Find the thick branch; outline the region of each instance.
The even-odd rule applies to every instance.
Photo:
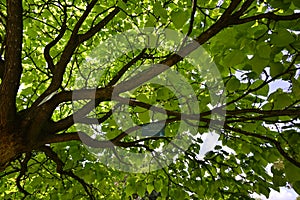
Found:
[[[155,65],[151,68],[135,75],[130,80],[122,82],[115,87],[115,93],[121,93],[130,90],[143,83],[149,80],[168,69],[172,66],[181,61],[186,56],[195,50],[201,45],[208,41],[211,37],[215,36],[218,32],[230,25],[231,25],[232,18],[231,14],[237,7],[242,0],[234,0],[226,10],[218,21],[207,30],[197,37],[194,42],[191,43],[180,49],[177,53],[170,56],[159,64]]]
[[[83,132],[70,132],[68,133],[56,134],[48,136],[48,137],[41,141],[41,144],[45,144],[58,143],[70,141],[73,140],[75,140],[82,141],[84,145],[85,144],[91,147],[98,148],[109,148],[114,146],[114,144],[110,141],[100,141],[93,139],[85,133]]]
[[[4,76],[4,70],[5,64],[4,59],[3,61],[0,55],[0,79],[2,80]]]
[[[22,52],[23,26],[22,12],[23,12],[22,4],[22,0],[7,0],[7,28],[6,33],[7,41],[6,39],[5,58],[4,73],[2,81],[0,88],[0,126],[8,122],[13,122],[16,116],[16,95],[19,87],[19,83],[22,71],[22,65],[21,56]]]
[[[107,97],[107,95],[111,96],[112,92],[117,95],[125,91],[132,89],[166,70],[183,59],[183,57],[187,55],[199,47],[198,43],[202,44],[208,40],[224,28],[230,24],[225,22],[229,20],[230,15],[236,8],[240,2],[239,0],[237,1],[233,1],[223,15],[220,20],[197,38],[197,42],[192,43],[181,49],[178,54],[174,54],[169,57],[160,64],[138,74],[131,79],[123,82],[115,86],[114,89],[109,91],[109,94],[104,95]],[[73,33],[69,42],[66,47],[61,59],[57,65],[57,68],[51,85],[55,84],[62,81],[62,76],[66,65],[73,52],[69,52],[69,45],[74,47],[80,44],[80,41],[88,39],[85,37],[92,37],[96,30],[99,31],[101,27],[103,27],[117,14],[119,9],[117,8],[112,12],[94,27],[89,30],[86,34],[80,35],[74,35]],[[44,120],[49,119],[50,116],[49,111],[51,111],[59,104],[55,101],[60,98],[58,94],[57,98],[53,98],[53,103],[50,109],[43,110],[41,114],[43,116],[38,116],[39,119],[43,118]],[[63,123],[64,127],[69,127],[73,122],[73,117],[69,116]],[[76,36],[76,42],[77,41],[76,45],[71,39]],[[72,95],[72,100],[76,100],[76,95]],[[68,100],[64,98],[57,102],[62,102]],[[40,125],[34,125],[39,126],[38,130],[40,130],[42,126]],[[82,96],[86,97],[94,94],[84,95]],[[103,88],[104,92],[109,88]],[[76,33],[77,29],[73,29]],[[86,92],[94,92],[93,90]],[[79,98],[82,98],[81,94]],[[47,117],[45,113],[48,113]],[[57,88],[58,85],[54,87]],[[80,24],[81,22],[77,22]]]
[[[97,90],[91,89],[86,89],[74,91],[64,91],[55,95],[50,100],[39,106],[35,109],[38,113],[34,120],[40,123],[33,123],[29,129],[27,137],[33,145],[34,144],[38,143],[39,137],[44,137],[44,132],[50,132],[47,126],[47,123],[51,117],[54,110],[60,103],[68,101],[86,99],[97,99],[102,101],[111,99],[112,88],[102,88]],[[94,102],[92,102],[89,109],[84,108],[82,112],[82,117],[90,112],[94,107]],[[64,120],[64,123],[69,123],[73,124],[73,118],[70,117],[66,120]],[[27,118],[31,117],[31,112],[29,112]],[[55,127],[51,127],[51,129],[53,128]]]
[[[91,11],[97,1],[98,0],[94,0],[88,5],[86,10],[85,11],[82,16],[76,24],[74,30],[73,28],[72,34],[67,44],[64,49],[59,61],[58,62],[55,66],[55,71],[54,69],[52,81],[50,85],[46,91],[39,97],[33,105],[32,107],[39,105],[39,104],[46,96],[50,94],[56,90],[60,87],[63,80],[63,76],[65,72],[66,66],[67,66],[77,47],[85,41],[91,38],[92,37],[111,21],[119,11],[118,7],[115,9],[110,13],[94,27],[88,31],[84,34],[78,34],[79,29],[86,18]]]

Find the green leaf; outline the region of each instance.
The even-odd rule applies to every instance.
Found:
[[[292,187],[299,195],[300,193],[300,181],[295,181],[297,182],[292,183]]]
[[[298,76],[298,79],[292,79],[292,90],[293,94],[297,97],[295,98],[299,98],[300,96],[300,79]]]
[[[285,69],[283,65],[284,64],[282,64],[279,62],[273,63],[275,62],[271,62],[270,65],[270,74],[273,78],[274,77],[279,74],[283,73]]]
[[[235,50],[226,55],[223,62],[225,66],[229,67],[233,67],[234,66],[242,63],[245,59],[246,58],[245,53],[244,53],[239,50]]]
[[[161,1],[157,1],[153,6],[153,11],[156,16],[159,16],[166,19],[167,17],[168,19],[168,15],[166,9],[163,8],[160,2]]]
[[[291,163],[292,162],[286,161],[285,164],[285,171],[287,179],[289,182],[293,182],[300,181],[300,168]]]
[[[136,190],[134,186],[132,185],[127,185],[125,189],[125,191],[127,196],[131,196],[132,194],[136,192]]]
[[[273,175],[272,180],[275,186],[277,187],[286,186],[286,179],[282,176],[277,175]]]
[[[298,0],[292,0],[293,4],[297,7],[300,8],[300,1]]]
[[[151,15],[150,17],[149,15],[149,17],[146,23],[145,22],[145,27],[154,27],[156,25],[156,21],[155,17]]]
[[[154,185],[152,184],[147,184],[147,190],[150,195],[151,193],[154,189]]]
[[[226,87],[228,91],[234,91],[238,90],[241,84],[239,80],[235,77],[231,77],[231,79],[226,83]]]
[[[169,90],[165,87],[161,87],[163,88],[159,88],[157,92],[157,99],[160,100],[168,100],[169,98]]]
[[[117,6],[123,10],[126,10],[127,8],[126,2],[125,4],[123,0],[119,0],[117,4]]]
[[[263,43],[257,46],[257,52],[258,56],[265,59],[269,59],[270,57],[271,51],[271,47],[267,44]]]
[[[135,107],[134,107],[133,111],[139,113],[148,111],[147,110],[147,109],[142,107],[137,106]]]
[[[160,192],[162,190],[163,186],[163,180],[161,179],[157,179],[156,181],[155,179],[154,185],[154,189],[158,192]]]
[[[136,183],[137,190],[137,194],[141,197],[144,196],[145,192],[146,188],[145,190],[144,183],[143,185],[140,181],[137,185]]]
[[[274,9],[279,8],[285,10],[286,10],[290,7],[291,1],[292,0],[269,0],[269,2],[273,8],[276,8]]]
[[[270,60],[262,58],[257,55],[255,55],[249,62],[249,63],[252,67],[253,71],[257,73],[257,74],[261,74],[264,68],[268,65],[269,61]]]
[[[282,94],[276,95],[276,98],[274,100],[274,108],[277,109],[281,109],[286,107],[292,104],[292,100],[290,96],[288,94],[284,93]]]
[[[138,113],[139,118],[141,121],[141,122],[145,123],[149,123],[150,121],[150,115],[148,111],[146,112]]]
[[[171,19],[175,27],[178,29],[183,28],[181,27],[185,24],[189,17],[188,16],[183,10],[180,10],[176,11],[172,11],[171,14]]]
[[[259,185],[259,192],[264,195],[268,198],[270,193],[270,189],[267,187],[263,185]]]
[[[280,29],[278,30],[274,33],[272,34],[271,38],[271,42],[276,45],[280,47],[284,47],[287,46],[295,41],[295,39],[293,35],[288,30],[284,29]]]
[[[136,98],[137,100],[145,103],[149,102],[149,100],[147,96],[143,93],[140,93]]]

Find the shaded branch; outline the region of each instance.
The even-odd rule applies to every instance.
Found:
[[[45,144],[58,143],[65,142],[73,140],[82,141],[82,143],[88,146],[96,148],[109,148],[114,146],[114,144],[110,141],[100,141],[93,139],[85,133],[80,131],[78,132],[72,132],[57,134],[50,135],[45,138],[39,143],[41,144]]]
[[[120,9],[118,7],[116,8],[106,16],[106,17],[93,27],[84,34],[80,35],[80,42],[83,42],[91,38],[92,37],[98,32],[107,24],[120,12]]]
[[[50,55],[50,49],[56,45],[64,35],[65,32],[67,28],[67,11],[65,6],[64,8],[64,19],[62,23],[61,29],[60,29],[59,33],[55,39],[45,46],[44,52],[44,56],[49,68],[53,74],[54,71],[54,66],[53,59]]]
[[[262,135],[255,133],[250,132],[242,130],[242,129],[231,127],[225,124],[224,127],[226,129],[234,132],[239,133],[243,135],[249,136],[261,139],[269,142],[274,144],[278,151],[284,158],[292,163],[296,166],[300,168],[300,162],[293,158],[286,152],[285,151],[282,147],[280,143],[276,140],[272,138]]]
[[[266,117],[275,116],[300,116],[300,107],[299,109],[295,109],[281,110],[266,110],[254,109],[250,109],[232,110],[227,110],[226,113],[230,115],[241,115],[254,113],[257,114],[265,115]]]
[[[46,96],[50,94],[56,90],[60,87],[63,80],[63,76],[65,72],[66,66],[67,66],[77,47],[85,41],[91,38],[92,37],[103,28],[106,24],[110,22],[119,11],[117,12],[116,13],[117,8],[110,13],[95,26],[95,27],[88,31],[84,34],[78,34],[78,31],[92,9],[95,5],[97,1],[98,0],[93,0],[87,7],[85,11],[81,17],[76,23],[71,36],[65,47],[59,60],[55,66],[55,70],[53,72],[53,77],[50,85],[47,89],[36,101],[32,106],[32,107],[36,107]]]
[[[231,3],[217,22],[195,39],[195,41],[183,47],[176,53],[170,56],[166,59],[158,64],[149,69],[139,73],[131,78],[131,79],[123,82],[115,86],[115,93],[119,94],[120,93],[130,90],[143,83],[149,80],[168,69],[172,66],[181,61],[186,56],[195,50],[201,45],[208,41],[212,37],[216,35],[221,30],[230,25],[231,21],[231,14],[237,7],[242,0],[235,0],[231,2]]]
[[[16,95],[20,84],[20,80],[22,71],[22,51],[23,29],[23,15],[22,0],[7,0],[7,21],[6,38],[5,55],[4,61],[5,59],[4,71],[1,85],[0,86],[0,125],[3,125],[7,123],[11,123],[15,120],[16,114]]]
[[[294,58],[287,69],[268,80],[263,82],[263,83],[255,88],[251,89],[249,89],[237,98],[230,101],[226,103],[226,106],[228,106],[242,99],[251,93],[257,91],[262,88],[266,85],[274,81],[283,75],[286,74],[291,71],[295,71],[299,69],[292,69],[292,67],[295,63],[298,58],[300,56],[299,52]]]
[[[254,1],[255,0],[246,0],[245,4],[244,2],[243,4],[239,10],[232,15],[233,16],[242,16],[244,14]]]
[[[99,118],[95,119],[96,118],[91,118],[85,117],[80,120],[78,120],[78,123],[89,124],[98,124],[102,123],[108,119],[113,113],[113,109],[112,108],[109,112],[105,113],[105,115]]]
[[[279,21],[294,20],[298,20],[300,17],[300,13],[296,13],[289,15],[277,15],[273,12],[268,12],[270,13],[265,13],[249,17],[245,18],[242,18],[237,20],[232,23],[235,24],[241,24],[257,20],[263,19],[267,19],[275,21]]]
[[[66,98],[70,98],[69,101],[74,100],[80,100],[80,98],[86,99],[91,99],[91,101],[89,102],[77,111],[75,112],[71,115],[54,123],[55,124],[51,123],[48,125],[50,126],[53,133],[58,132],[64,130],[68,128],[74,124],[74,120],[75,118],[78,122],[82,119],[95,108],[99,105],[99,103],[103,101],[110,100],[112,92],[112,88],[108,88],[104,89],[100,88],[102,89],[92,90],[77,90],[78,94],[70,92],[71,91],[59,93],[57,97],[54,97],[52,102],[49,102],[49,106],[52,110],[53,111],[58,104],[65,101]],[[107,116],[103,117],[104,118],[100,119],[105,121],[111,114],[110,111]]]
[[[99,0],[92,0],[86,7],[84,11],[84,12],[75,25],[73,30],[72,35],[74,35],[78,34],[78,32],[81,26],[84,22],[93,8],[97,2]]]
[[[186,35],[189,36],[192,32],[194,24],[194,20],[197,7],[197,0],[192,0],[192,11],[190,17],[189,27],[188,31]]]
[[[44,146],[39,149],[39,150],[43,151],[50,159],[56,163],[56,170],[59,174],[68,176],[72,178],[81,184],[85,191],[91,199],[95,199],[95,198],[91,190],[93,188],[82,179],[76,175],[70,170],[71,171],[66,171],[63,169],[64,165],[63,161],[60,159],[56,152],[53,151],[50,147]]]
[[[53,112],[58,105],[63,102],[75,100],[88,99],[97,99],[97,101],[102,101],[111,99],[112,88],[101,88],[96,90],[94,89],[85,89],[73,91],[64,91],[59,93],[55,95],[49,100],[29,112],[26,113],[26,118],[32,118],[32,112],[37,112],[38,114],[33,115],[36,117],[32,120],[38,121],[40,123],[33,123],[29,128],[27,137],[32,144],[38,143],[39,137],[44,137],[45,133],[52,132],[50,131],[58,129],[54,127],[48,127],[49,125],[48,123],[51,117]],[[81,110],[81,114],[78,110],[78,115],[82,115],[82,117],[90,112],[96,106],[95,102],[91,101],[92,102]],[[73,123],[73,116],[70,116],[65,119],[63,119],[64,123],[67,123],[71,126]],[[60,125],[66,126],[65,124]],[[49,124],[52,125],[54,124]]]
[[[111,86],[115,85],[126,72],[126,71],[140,59],[144,57],[146,49],[143,49],[138,55],[131,60],[118,71],[118,72],[108,84],[107,86]]]
[[[25,156],[24,160],[21,163],[21,167],[20,172],[17,178],[16,179],[16,184],[20,192],[21,192],[26,196],[31,194],[25,190],[21,185],[20,182],[21,182],[21,178],[26,174],[27,170],[27,165],[31,157],[31,153],[26,153]]]
[[[0,55],[0,79],[2,80],[4,76],[4,72],[5,64],[4,59],[3,61]]]

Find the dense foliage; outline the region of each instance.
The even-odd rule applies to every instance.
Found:
[[[269,195],[271,187],[276,190],[288,185],[300,194],[300,80],[299,76],[300,58],[300,0],[218,0],[203,1],[191,0],[184,1],[116,0],[46,0],[40,1],[0,0],[0,139],[0,199],[7,199],[162,199],[250,199],[250,193]],[[154,27],[153,31],[175,30],[184,40],[172,40],[162,49],[159,44],[129,49],[117,43],[107,43],[108,39],[130,30],[143,34],[144,27]],[[205,138],[201,136],[210,134],[213,129],[220,136],[217,145],[203,157],[198,155]],[[139,159],[127,158],[132,155],[150,155],[150,161],[156,163],[156,170],[151,169]],[[158,135],[149,135],[147,125],[157,123],[156,119],[165,122]],[[192,99],[184,86],[176,83],[176,74],[180,74],[193,91]],[[200,65],[192,61],[189,55],[203,59]],[[128,37],[128,43],[141,45],[137,39]],[[169,67],[172,71],[171,76],[162,76]],[[156,77],[160,78],[160,82],[145,82]],[[120,124],[117,117],[129,117]],[[167,153],[160,150],[169,145]],[[99,44],[106,44],[105,48],[97,48]],[[92,62],[96,54],[100,60]],[[271,165],[271,174],[265,169]],[[190,143],[182,144],[190,138]]]

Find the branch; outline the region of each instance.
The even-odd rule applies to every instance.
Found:
[[[105,113],[105,115],[101,117],[96,119],[94,118],[90,118],[86,117],[81,119],[80,121],[79,119],[79,123],[88,124],[93,124],[98,123],[96,124],[102,123],[108,119],[113,113],[113,109],[112,108],[109,112]]]
[[[73,30],[72,35],[74,34],[74,35],[78,34],[78,32],[81,26],[84,22],[93,8],[97,2],[99,0],[92,0],[90,4],[88,4],[83,14],[80,18],[75,25]]]
[[[0,55],[0,79],[3,80],[4,74],[5,63],[4,60],[3,61]]]
[[[108,141],[100,141],[92,138],[88,135],[85,133],[80,131],[76,132],[71,132],[59,134],[56,134],[48,135],[42,140],[38,143],[39,146],[47,144],[65,142],[73,140],[81,141],[84,144],[90,147],[95,148],[112,148],[116,146],[125,147],[129,147],[134,146],[138,143],[136,141],[132,142],[122,142],[120,141],[130,133],[138,130],[142,127],[138,125],[130,128],[129,128],[114,138]],[[179,118],[173,118],[171,119],[163,120],[155,122],[153,123],[169,123],[180,120]],[[153,138],[157,139],[157,137],[153,137]]]
[[[120,9],[117,7],[102,20],[97,24],[89,30],[84,34],[80,35],[80,38],[79,38],[81,42],[83,42],[91,38],[92,37],[98,32],[107,24],[120,12]]]
[[[81,141],[84,144],[94,148],[110,148],[114,146],[114,144],[110,141],[100,141],[93,139],[85,133],[83,132],[67,132],[69,133],[56,134],[47,136],[45,139],[40,142],[40,144],[48,144],[65,142],[73,140]]]
[[[289,15],[277,15],[273,12],[269,12],[269,13],[260,14],[258,15],[245,18],[242,18],[237,20],[232,23],[235,24],[241,24],[245,23],[262,19],[267,19],[275,21],[279,21],[294,20],[298,20],[300,17],[300,13],[296,13]]]
[[[16,95],[19,87],[22,70],[22,58],[23,22],[23,15],[22,0],[7,0],[7,24],[6,35],[5,60],[4,70],[2,82],[0,86],[0,125],[6,124],[7,122],[12,123],[16,116]]]
[[[242,1],[243,0],[231,0],[231,2],[229,6],[225,11],[222,17],[225,18],[231,15],[232,13],[238,6]]]
[[[242,130],[238,128],[231,127],[225,124],[224,127],[226,129],[234,132],[239,133],[243,135],[250,136],[264,140],[274,144],[278,151],[284,158],[292,163],[296,166],[300,168],[300,162],[299,162],[295,159],[291,157],[285,151],[282,147],[280,143],[276,140],[272,138],[262,135],[246,131]]]
[[[50,94],[56,90],[60,87],[63,80],[63,76],[65,72],[66,66],[67,66],[77,47],[85,41],[89,39],[95,35],[98,32],[108,23],[112,20],[119,11],[118,7],[115,9],[110,13],[94,27],[84,34],[78,34],[78,32],[81,26],[94,6],[97,1],[98,0],[93,0],[87,7],[85,11],[81,17],[77,22],[72,32],[72,34],[66,46],[65,47],[59,60],[55,66],[55,69],[53,73],[53,77],[50,85],[44,93],[33,103],[32,107],[35,107],[39,105],[39,104],[46,96]]]
[[[55,39],[45,46],[44,52],[44,56],[49,68],[52,73],[54,72],[54,66],[53,59],[50,55],[50,49],[56,45],[60,40],[63,36],[67,28],[67,11],[65,6],[64,8],[64,20],[63,20],[61,28],[59,33]]]
[[[230,115],[250,114],[253,113],[265,115],[269,117],[270,116],[300,116],[300,109],[296,109],[282,110],[269,110],[251,109],[242,109],[240,110],[227,110],[226,113]]]
[[[251,93],[257,91],[262,88],[266,85],[274,81],[278,78],[287,73],[291,71],[294,71],[298,69],[292,69],[292,67],[295,63],[296,61],[300,56],[299,52],[293,59],[289,66],[286,70],[281,73],[280,73],[268,80],[263,82],[263,83],[255,88],[251,89],[250,89],[243,94],[238,97],[237,98],[230,101],[226,103],[226,106],[228,106],[236,102],[237,102],[245,97]]]
[[[161,73],[167,69],[183,59],[183,57],[199,47],[199,44],[191,43],[185,47],[177,54],[173,54],[163,61],[158,65],[151,68],[138,74],[131,79],[123,82],[117,85],[113,88],[107,88],[97,89],[96,92],[100,91],[104,92],[107,100],[109,99],[113,90],[115,94],[118,94],[130,90]],[[77,45],[79,45],[81,41],[85,40],[90,37],[98,31],[100,27],[104,27],[118,12],[118,7],[116,9],[95,26],[83,35],[72,34],[71,38],[68,43],[62,55],[61,59],[58,63],[55,70],[56,70],[51,84],[47,90],[52,92],[52,88],[57,88],[61,82],[64,71],[69,59]],[[67,100],[72,100],[81,99],[86,97],[92,99],[94,98],[94,90],[80,91],[81,95],[73,94],[71,99],[69,94],[69,98],[58,98],[61,97],[65,97],[61,94],[54,97],[51,105],[50,104],[48,109],[46,101],[44,109],[37,117],[39,119],[43,118],[44,120],[49,119],[51,115],[50,113],[58,104]],[[225,27],[229,25],[229,23],[224,23],[223,19],[227,19],[230,14],[238,5],[241,2],[239,1],[233,1],[224,14],[226,17],[221,18],[215,25],[211,27],[198,38],[198,42],[202,44],[212,37],[221,30]],[[72,118],[68,116],[68,123],[72,125]],[[37,130],[41,129],[43,125],[33,125],[38,126]],[[75,41],[71,39],[76,36]],[[78,23],[79,24],[83,23],[80,20]],[[84,95],[85,91],[89,95]],[[76,27],[74,32],[78,31]],[[39,98],[38,102],[43,100]],[[41,96],[45,96],[46,92]],[[55,84],[60,83],[57,85]]]
[[[122,97],[118,97],[114,99],[117,100],[121,103],[123,103],[127,104],[131,106],[138,106],[149,110],[151,107],[151,110],[168,115],[168,116],[172,116],[183,119],[198,120],[200,119],[201,113],[199,114],[187,114],[174,111],[168,110],[142,102],[137,101],[134,99],[127,99]]]
[[[48,133],[53,130],[54,127],[47,127],[50,125],[46,123],[49,122],[53,112],[58,105],[63,102],[75,100],[90,99],[97,99],[97,101],[102,101],[111,99],[112,89],[114,88],[101,88],[96,90],[94,89],[86,89],[71,91],[64,91],[59,93],[55,95],[49,100],[28,112],[26,114],[26,119],[35,121],[40,123],[32,123],[28,130],[27,138],[33,145],[38,143],[39,137],[44,137],[45,133]],[[83,116],[87,114],[94,108],[96,104],[92,101],[89,105],[88,103],[89,108],[85,107],[81,110],[83,113],[78,113]],[[63,120],[67,123],[73,124],[73,117],[69,116],[67,120]],[[32,115],[35,116],[33,119]],[[49,124],[52,125],[54,124]]]
[[[143,49],[142,52],[135,57],[131,60],[118,71],[118,72],[108,84],[107,86],[112,86],[116,84],[119,80],[126,72],[126,71],[140,59],[144,57],[146,49]]]
[[[112,142],[118,146],[122,146],[127,144],[125,143],[121,143],[120,141],[130,133],[134,131],[138,130],[142,128],[142,127],[138,125],[127,129],[127,130],[121,133],[117,136],[115,138],[111,139]],[[164,123],[166,124],[180,120],[180,118],[176,117],[177,118],[173,118],[164,120],[157,121],[150,124],[155,124]],[[132,142],[127,143],[129,144],[129,143],[131,144]],[[135,143],[134,141],[133,143]],[[125,147],[127,147],[126,145]]]
[[[229,6],[218,21],[207,30],[195,39],[195,41],[183,47],[176,53],[170,56],[166,59],[158,64],[149,69],[139,73],[131,78],[131,79],[123,82],[115,86],[115,92],[118,94],[130,90],[143,83],[149,80],[168,69],[172,66],[181,61],[186,56],[195,50],[201,45],[208,41],[212,37],[216,35],[221,30],[230,25],[233,17],[230,15],[237,7],[242,0],[233,0]]]
[[[24,193],[25,197],[28,195],[30,195],[30,193],[25,190],[21,185],[20,182],[22,177],[26,174],[27,170],[27,165],[31,157],[31,153],[26,153],[25,156],[24,160],[21,162],[21,166],[20,173],[16,179],[16,184],[18,188],[20,191],[20,192]]]
[[[95,199],[94,195],[93,195],[91,190],[91,186],[88,184],[82,179],[76,175],[70,170],[71,171],[66,171],[63,169],[64,165],[63,161],[60,159],[56,152],[53,151],[50,147],[44,146],[39,149],[39,150],[43,151],[51,160],[55,162],[57,167],[56,166],[56,170],[59,174],[64,175],[66,175],[74,179],[80,183],[83,187],[85,191],[88,195],[90,198],[90,199],[94,200]]]
[[[236,12],[231,16],[242,16],[245,12],[251,5],[254,1],[255,0],[246,0],[246,1],[237,12]]]
[[[54,72],[53,80],[50,85],[49,88],[50,91],[54,91],[54,90],[58,89],[63,79],[63,75],[65,71],[65,69],[71,58],[76,48],[85,41],[91,38],[92,37],[99,31],[109,22],[110,22],[119,11],[117,8],[110,13],[100,22],[95,26],[95,28],[82,35],[78,35],[77,32],[77,27],[79,26],[75,26],[74,31],[73,29],[72,35],[69,41],[62,54],[60,59],[56,65],[56,68]],[[77,25],[81,24],[81,21],[78,21]]]
[[[192,0],[192,10],[190,18],[190,20],[189,24],[190,22],[189,26],[190,24],[188,31],[186,35],[189,36],[190,36],[191,32],[192,33],[194,22],[195,15],[197,7],[197,0]]]

